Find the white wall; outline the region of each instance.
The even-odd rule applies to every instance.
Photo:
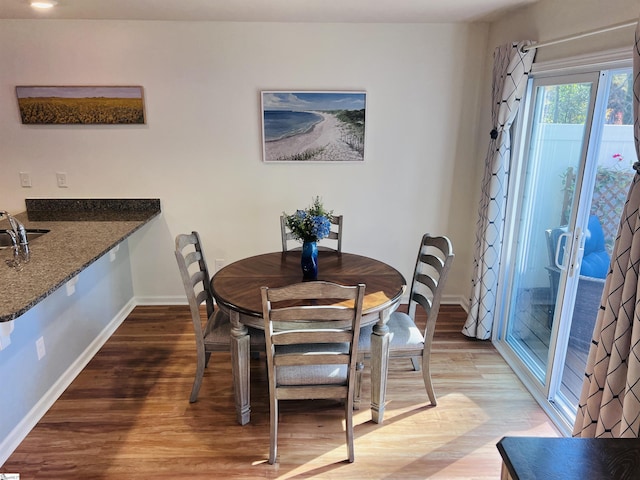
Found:
[[[640,13],[640,0],[540,0],[535,3],[504,16],[501,20],[492,24],[489,46],[491,52],[496,45],[515,39],[529,39],[539,42],[544,42],[631,21],[637,20]],[[595,52],[627,46],[632,49],[634,38],[634,28],[627,28],[542,48],[536,55],[536,62],[565,58],[569,56]]]
[[[146,302],[170,301],[184,296],[173,256],[173,239],[176,233],[200,230],[211,267],[214,259],[234,260],[280,248],[278,215],[306,206],[316,194],[322,196],[327,207],[345,216],[344,250],[378,258],[400,269],[409,279],[421,233],[445,233],[452,238],[457,255],[446,293],[448,297],[468,298],[477,205],[475,194],[484,153],[476,148],[479,101],[488,92],[478,80],[485,58],[488,25],[420,24],[314,24],[19,20],[0,22],[0,136],[1,149],[0,207],[15,212],[24,210],[24,197],[160,197],[164,214],[130,241],[136,296]],[[262,89],[364,90],[368,93],[365,162],[361,164],[263,164],[261,159],[259,94]],[[14,91],[15,85],[143,85],[148,123],[142,126],[21,126]],[[55,171],[67,172],[69,188],[60,190],[55,185]],[[19,187],[19,171],[31,172],[33,188]]]

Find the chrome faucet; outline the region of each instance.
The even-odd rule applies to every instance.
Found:
[[[20,260],[25,263],[29,261],[30,257],[30,253],[25,226],[18,220],[6,211],[0,211],[0,217],[5,216],[8,220],[12,230],[7,230],[11,238],[14,245],[14,257],[16,257],[16,262],[19,256]]]

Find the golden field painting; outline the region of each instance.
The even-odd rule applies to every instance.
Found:
[[[23,124],[145,124],[144,101],[142,87],[56,87],[34,86],[17,86],[16,90],[21,118]]]

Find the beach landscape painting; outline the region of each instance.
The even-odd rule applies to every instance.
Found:
[[[16,86],[16,92],[22,124],[146,124],[145,118],[143,90],[141,86]]]
[[[345,92],[323,91],[307,92],[285,91],[262,91],[263,157],[265,162],[363,162],[364,152],[366,92]]]

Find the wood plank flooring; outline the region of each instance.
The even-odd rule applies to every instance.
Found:
[[[21,473],[21,479],[154,479],[158,478],[219,479],[491,479],[500,478],[501,459],[495,445],[504,435],[560,436],[556,429],[490,343],[468,339],[460,333],[466,314],[457,306],[442,306],[436,330],[432,356],[432,373],[439,406],[430,407],[420,373],[411,371],[410,361],[392,361],[390,366],[385,421],[381,425],[373,423],[368,405],[370,390],[368,369],[364,369],[363,408],[354,415],[356,460],[347,464],[343,424],[343,407],[333,402],[282,402],[279,438],[279,464],[267,465],[269,438],[269,411],[264,358],[251,360],[251,423],[242,427],[235,422],[229,354],[214,354],[207,369],[197,403],[188,404],[195,366],[195,350],[188,308],[183,306],[137,307],[0,469],[4,473]]]

